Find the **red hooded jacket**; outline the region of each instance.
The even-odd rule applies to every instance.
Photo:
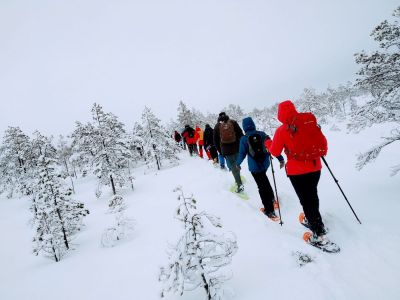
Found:
[[[199,134],[193,129],[194,135],[193,137],[189,137],[189,134],[187,129],[186,128],[182,134],[182,135],[185,139],[185,140],[188,145],[192,145],[196,144],[199,138]]]
[[[277,156],[281,154],[283,149],[287,155],[288,150],[293,149],[293,142],[291,138],[288,130],[288,126],[297,112],[293,103],[289,100],[279,103],[278,110],[278,119],[282,124],[276,131],[273,137],[273,140],[266,140],[265,145],[269,151],[273,156]],[[321,159],[319,158],[314,160],[306,161],[300,161],[292,159],[289,157],[287,161],[286,168],[287,175],[299,175],[318,171],[322,169]]]

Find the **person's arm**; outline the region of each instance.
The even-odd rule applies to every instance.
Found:
[[[275,132],[273,140],[270,139],[265,141],[265,145],[268,150],[272,155],[276,157],[280,155],[282,153],[284,146],[284,141],[282,135],[282,127],[279,127]]]
[[[281,154],[277,156],[275,156],[281,164],[282,166],[282,161],[284,164],[284,159],[282,155]],[[271,140],[270,136],[266,134],[265,139],[265,145],[266,145],[268,140],[272,141]]]
[[[248,147],[247,138],[243,136],[242,138],[241,136],[240,143],[239,152],[237,160],[237,164],[239,167],[245,158],[248,152]]]
[[[214,145],[215,145],[218,151],[218,152],[222,154],[221,150],[220,139],[219,128],[219,124],[217,124],[214,129],[213,136],[214,141]]]
[[[232,121],[234,126],[235,133],[238,140],[240,140],[242,136],[244,136],[243,132],[241,128],[237,122],[236,121]]]

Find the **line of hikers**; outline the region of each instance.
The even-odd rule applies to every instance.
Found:
[[[176,131],[174,135],[176,142],[186,144],[191,155],[197,154],[203,159],[203,147],[209,159],[215,163],[219,163],[221,168],[225,169],[225,160],[228,168],[232,173],[236,183],[236,192],[240,193],[245,190],[240,175],[241,165],[247,155],[248,167],[256,183],[263,206],[260,210],[269,218],[277,222],[279,218],[275,213],[276,204],[274,193],[266,173],[274,156],[278,159],[281,169],[285,167],[286,173],[302,205],[305,217],[302,223],[310,228],[313,233],[309,240],[317,243],[326,240],[326,230],[319,209],[319,201],[317,188],[321,173],[321,157],[327,155],[327,142],[318,125],[315,116],[311,113],[298,113],[293,103],[288,100],[279,104],[277,118],[283,124],[276,130],[272,140],[265,132],[257,130],[254,122],[251,117],[247,117],[242,120],[242,126],[244,133],[236,121],[229,118],[224,111],[220,113],[214,129],[207,123],[203,132],[198,126],[194,129],[187,124],[181,134]],[[287,163],[281,155],[283,150],[287,157]]]

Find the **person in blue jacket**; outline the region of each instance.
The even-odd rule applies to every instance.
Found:
[[[264,208],[259,209],[271,219],[275,221],[279,220],[275,213],[274,206],[274,195],[273,190],[266,174],[268,168],[270,164],[270,155],[267,151],[264,145],[266,140],[271,139],[265,132],[256,130],[255,124],[251,117],[243,118],[242,127],[245,133],[245,134],[240,140],[239,155],[237,160],[237,164],[239,167],[247,156],[248,158],[248,167],[258,187],[260,197],[264,207]],[[283,158],[280,154],[277,158],[280,163],[280,168],[284,168],[285,163]]]

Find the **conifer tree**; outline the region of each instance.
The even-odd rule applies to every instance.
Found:
[[[102,246],[107,247],[111,247],[115,246],[118,241],[129,238],[131,236],[134,229],[134,220],[125,216],[125,212],[127,208],[125,201],[121,195],[114,195],[109,202],[109,206],[108,213],[114,215],[115,217],[114,225],[108,228],[103,232],[101,242]]]
[[[173,139],[164,128],[161,124],[161,122],[148,107],[145,107],[142,116],[143,139],[144,145],[143,144],[144,151],[146,158],[148,164],[155,162],[158,170],[160,170],[162,165],[162,160],[168,160],[174,163],[178,160],[177,154],[180,150],[179,148]]]
[[[180,101],[178,107],[178,121],[180,124],[181,128],[183,128],[186,126],[184,125],[189,125],[193,127],[195,125],[194,122],[194,117],[192,112],[191,111],[183,101]]]
[[[390,23],[387,19],[381,23],[372,31],[371,35],[374,40],[379,43],[380,50],[374,52],[369,54],[364,51],[355,55],[356,61],[362,68],[358,71],[357,85],[362,88],[369,90],[373,97],[352,114],[352,122],[349,126],[350,129],[356,132],[376,124],[389,123],[396,124],[394,129],[387,136],[383,138],[383,142],[375,146],[365,153],[359,156],[357,167],[360,169],[368,163],[374,161],[378,156],[383,148],[391,144],[400,140],[400,53],[400,6],[393,13],[394,20]],[[400,164],[393,167],[393,175],[400,171]]]
[[[129,170],[129,160],[132,158],[127,136],[125,132],[123,123],[119,121],[117,117],[110,113],[105,113],[100,105],[95,103],[92,108],[92,113],[93,123],[89,123],[85,125],[78,122],[75,130],[72,135],[73,139],[73,147],[90,165],[94,174],[99,178],[99,185],[110,185],[115,196],[117,186],[121,187],[130,179]]]
[[[27,187],[29,180],[29,173],[31,170],[31,151],[30,138],[25,134],[22,131],[19,127],[9,127],[5,132],[2,144],[0,148],[0,169],[1,173],[0,180],[1,191],[7,191],[7,197],[12,198],[14,193],[17,192],[20,194],[25,195],[29,194],[29,190]]]
[[[35,177],[33,192],[35,211],[33,222],[36,233],[33,240],[34,244],[34,254],[38,255],[42,252],[56,261],[60,261],[67,251],[71,249],[72,237],[82,228],[82,220],[89,212],[85,209],[83,204],[75,201],[71,197],[72,191],[70,188],[66,188],[59,171],[59,167],[56,160],[56,149],[51,145],[51,141],[37,132],[32,144],[35,155]]]
[[[167,266],[161,268],[159,280],[164,283],[164,287],[161,296],[164,297],[167,292],[174,292],[182,295],[186,291],[190,291],[200,287],[204,289],[207,299],[212,300],[223,299],[223,289],[221,285],[231,277],[223,268],[230,264],[233,256],[237,251],[237,243],[235,237],[227,234],[217,235],[206,229],[208,224],[215,229],[222,227],[219,219],[204,212],[197,213],[196,208],[196,200],[192,197],[186,197],[181,188],[177,188],[179,204],[176,215],[177,219],[182,222],[185,231],[176,246],[172,248],[169,254],[169,262]]]
[[[229,104],[228,106],[223,109],[223,110],[231,119],[236,120],[240,124],[245,115],[244,111],[239,105]]]
[[[65,136],[60,135],[59,138],[57,146],[57,158],[59,165],[63,166],[63,170],[62,174],[64,178],[69,178],[71,183],[72,192],[75,193],[75,189],[74,185],[73,176],[77,177],[76,176],[76,172],[75,168],[74,163],[71,159],[73,155],[73,151],[71,146],[64,137]]]

